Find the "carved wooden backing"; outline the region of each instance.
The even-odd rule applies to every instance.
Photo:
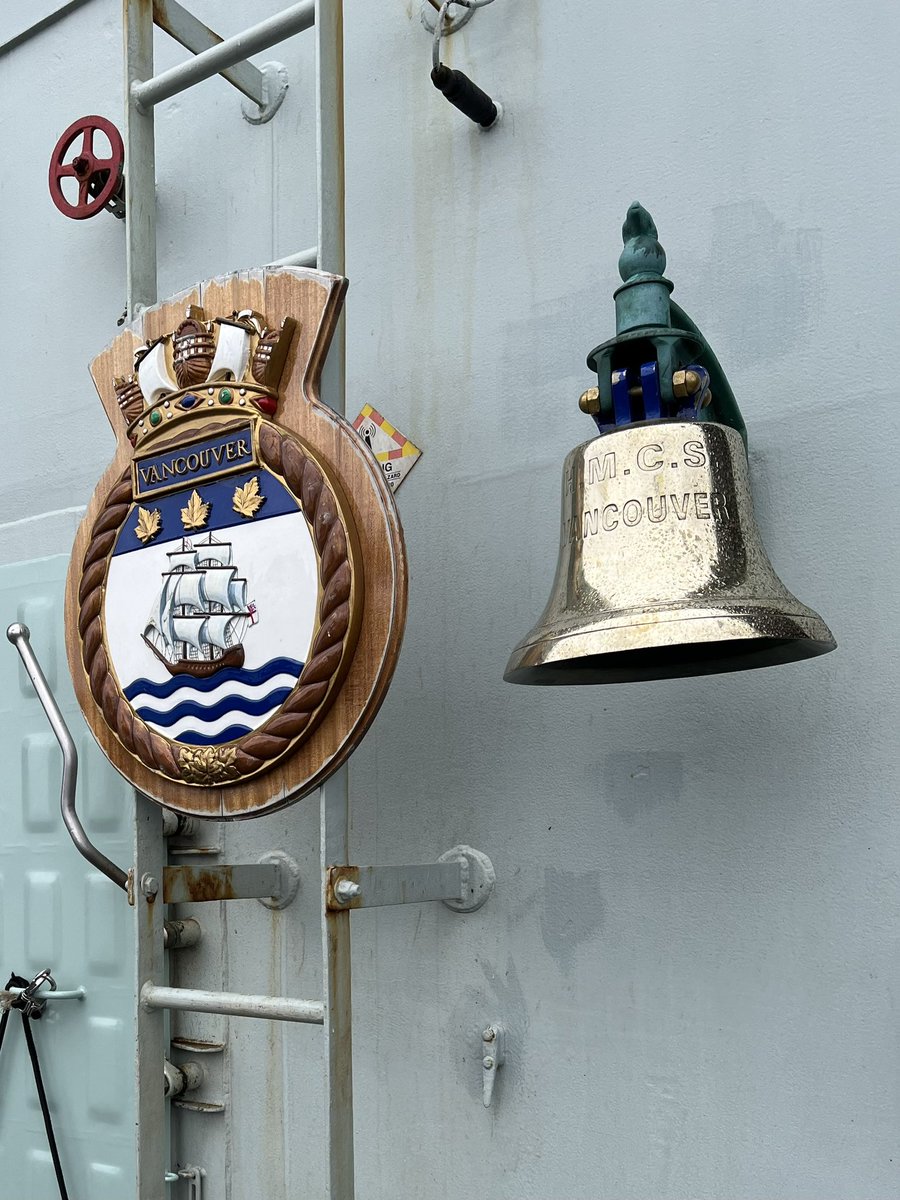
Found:
[[[396,663],[405,620],[407,575],[403,538],[394,504],[376,461],[350,425],[318,400],[319,379],[343,301],[346,280],[306,269],[274,269],[217,279],[145,311],[92,365],[92,376],[118,440],[115,457],[98,485],[76,539],[67,583],[66,616],[67,650],[76,693],[92,731],[112,763],[144,793],[179,812],[233,820],[274,810],[312,791],[343,763],[364,735],[384,697]],[[190,305],[201,307],[208,318],[251,309],[263,314],[271,327],[290,317],[298,326],[284,369],[275,423],[260,418],[254,434],[259,461],[299,499],[317,553],[320,585],[315,636],[298,682],[274,716],[227,748],[186,746],[159,734],[142,721],[125,698],[108,657],[103,624],[105,586],[115,541],[133,507],[132,454],[113,381],[131,374],[136,348],[177,329]]]

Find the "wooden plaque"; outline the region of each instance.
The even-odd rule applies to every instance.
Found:
[[[92,376],[118,441],[115,457],[99,483],[75,541],[65,595],[67,651],[76,693],[92,732],[114,766],[139,790],[177,812],[231,820],[258,815],[299,799],[322,783],[356,748],[382,702],[394,670],[405,623],[407,584],[405,549],[396,507],[376,460],[350,425],[317,399],[320,376],[346,291],[346,279],[310,270],[285,268],[220,277],[146,311],[91,364]]]

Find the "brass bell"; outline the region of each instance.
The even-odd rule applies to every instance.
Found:
[[[822,619],[786,590],[769,562],[754,518],[743,422],[724,373],[694,324],[668,297],[673,285],[661,275],[666,261],[650,216],[638,205],[632,205],[622,231],[626,245],[619,263],[624,284],[616,293],[618,336],[593,351],[587,362],[598,371],[598,387],[582,396],[582,408],[593,416],[601,435],[571,451],[564,466],[560,557],[550,599],[537,625],[514,649],[503,677],[509,682],[536,684],[610,683],[690,676],[775,665],[823,654],[835,648],[834,638]]]

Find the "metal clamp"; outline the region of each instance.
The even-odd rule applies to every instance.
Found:
[[[206,1171],[201,1167],[187,1166],[176,1172],[166,1172],[164,1179],[165,1183],[175,1183],[185,1179],[190,1182],[189,1200],[202,1200],[202,1182],[206,1175]]]
[[[483,1055],[482,1059],[483,1107],[489,1108],[492,1102],[497,1073],[505,1060],[505,1030],[503,1024],[495,1023],[486,1028],[482,1034],[482,1045]]]
[[[61,787],[61,811],[63,820],[73,842],[84,858],[126,892],[129,890],[129,874],[116,865],[90,841],[78,816],[75,805],[78,761],[76,746],[30,642],[30,632],[25,624],[15,623],[7,628],[7,638],[16,648],[63,753],[63,771]]]
[[[441,16],[442,5],[440,0],[421,0],[420,17],[422,24],[429,34],[434,35],[439,18],[443,21],[441,36],[446,37],[460,29],[470,21],[476,12],[474,8],[462,7],[460,11],[452,14],[448,11]]]
[[[189,1194],[189,1200],[202,1200],[203,1180],[206,1176],[206,1172],[203,1168],[191,1166],[186,1166],[178,1172],[179,1178],[188,1180],[190,1185]]]
[[[21,990],[12,1002],[12,1006],[22,1011],[24,1016],[33,1019],[38,1019],[42,1016],[46,1003],[46,997],[41,997],[37,994],[46,983],[52,993],[57,990],[57,985],[48,968],[37,974],[27,986]]]

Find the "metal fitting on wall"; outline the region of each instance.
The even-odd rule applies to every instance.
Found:
[[[450,68],[440,61],[440,45],[442,37],[454,31],[467,21],[476,9],[490,4],[494,0],[443,0],[432,25],[426,20],[426,27],[434,29],[431,79],[434,85],[452,104],[483,129],[491,129],[498,121],[503,110],[462,71]],[[449,9],[455,5],[468,10],[465,20],[454,20],[449,17]]]

